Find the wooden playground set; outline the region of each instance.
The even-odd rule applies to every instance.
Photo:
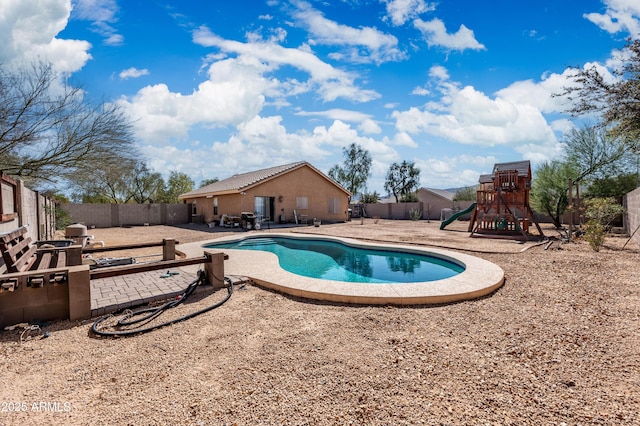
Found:
[[[441,225],[441,229],[461,215],[472,213],[468,229],[472,237],[482,236],[496,238],[514,238],[528,240],[531,236],[529,229],[532,224],[537,228],[540,237],[544,237],[543,232],[530,206],[529,199],[532,175],[529,160],[520,162],[498,163],[494,165],[492,174],[481,175],[479,179],[480,186],[477,192],[477,201],[467,209],[453,216]]]

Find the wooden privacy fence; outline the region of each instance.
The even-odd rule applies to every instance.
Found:
[[[0,233],[8,232],[23,226],[27,227],[27,235],[33,240],[45,240],[53,238],[55,227],[55,205],[52,200],[26,187],[21,179],[14,179],[0,171]]]

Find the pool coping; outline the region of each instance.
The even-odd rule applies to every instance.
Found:
[[[398,305],[433,304],[449,303],[478,298],[490,294],[504,284],[504,271],[493,263],[477,257],[446,250],[389,243],[379,244],[347,238],[313,234],[271,233],[265,234],[247,233],[247,234],[227,236],[216,239],[180,245],[179,249],[189,256],[202,254],[203,250],[217,252],[222,251],[230,256],[224,266],[225,274],[243,275],[249,277],[258,285],[294,296],[316,300],[351,304]],[[388,284],[377,284],[355,283],[310,278],[291,273],[281,268],[276,255],[268,252],[228,249],[204,248],[208,244],[239,240],[259,236],[270,237],[277,236],[290,238],[338,241],[356,247],[386,249],[429,255],[442,258],[466,266],[464,271],[450,278],[427,282]]]

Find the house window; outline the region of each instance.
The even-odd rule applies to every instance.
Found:
[[[341,205],[340,200],[339,198],[329,198],[328,201],[328,213],[331,214],[339,214]]]
[[[213,212],[214,216],[217,216],[218,214],[218,197],[214,197],[213,200]]]
[[[303,210],[308,209],[308,197],[296,197],[296,208],[300,210]]]
[[[192,203],[192,214],[195,215],[197,214],[197,202],[195,199]]]

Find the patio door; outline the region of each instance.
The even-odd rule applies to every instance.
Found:
[[[261,220],[264,219],[274,220],[275,206],[275,197],[269,197],[256,196],[254,199],[254,212]]]

